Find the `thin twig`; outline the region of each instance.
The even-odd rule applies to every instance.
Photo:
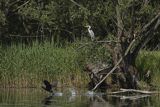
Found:
[[[28,38],[41,37],[46,37],[44,36],[25,36],[15,35],[11,35],[11,34],[7,37],[17,37],[24,38]]]
[[[118,41],[94,41],[97,43],[118,43]]]
[[[77,51],[82,48],[90,44],[88,43],[86,44],[84,44],[76,49]]]
[[[19,0],[15,1],[12,1],[14,2],[10,3],[8,7],[10,7],[19,2],[21,1]]]
[[[22,7],[29,3],[31,0],[29,0],[23,4],[19,6],[15,9],[12,11],[14,12],[18,10]]]
[[[141,31],[142,33],[146,30],[148,29],[146,28],[150,28],[148,27],[152,25],[150,24],[153,24],[160,16],[160,11],[152,20],[143,27]]]
[[[88,9],[84,7],[78,3],[73,0],[70,0],[70,1],[81,8],[88,10]]]
[[[96,43],[118,43],[118,41],[93,41]],[[78,50],[94,42],[89,42],[91,43],[87,42],[89,43],[80,43],[83,45],[79,47],[76,49]]]

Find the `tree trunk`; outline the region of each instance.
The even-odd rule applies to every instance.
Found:
[[[119,42],[117,44],[115,48],[114,63],[115,65],[119,60],[119,59],[123,57],[123,58],[116,71],[120,74],[118,77],[119,83],[122,88],[137,88],[137,84],[138,82],[137,78],[138,74],[137,70],[135,66],[135,61],[141,48],[152,38],[154,37],[153,31],[154,33],[158,28],[160,24],[160,12],[149,22],[145,25],[139,33],[135,34],[134,23],[135,23],[134,1],[133,0],[132,9],[131,17],[132,15],[130,29],[129,31],[125,31],[122,19],[122,13],[119,7],[118,8],[119,4],[116,9],[117,13],[117,21],[118,25],[117,30],[118,31],[117,36]],[[132,41],[136,41],[137,42],[134,47],[133,45],[131,48],[132,48],[131,50],[129,46]],[[125,54],[128,49],[129,51],[125,56]]]
[[[137,88],[137,71],[135,65],[135,60],[137,56],[132,55],[130,52],[126,55],[125,54],[126,51],[132,40],[133,42],[134,38],[134,8],[132,8],[132,20],[130,29],[132,29],[128,32],[125,31],[122,19],[122,13],[119,7],[119,5],[118,4],[116,8],[117,16],[117,25],[118,25],[117,29],[118,33],[117,34],[118,42],[114,50],[115,56],[113,59],[114,63],[115,66],[121,57],[122,59],[123,55],[124,57],[121,62],[117,68],[116,73],[117,71],[117,76],[113,78],[113,80],[117,79],[119,81],[117,81],[122,88]]]
[[[122,20],[124,15],[122,10],[120,7],[120,5],[119,0],[116,7],[117,19],[117,40],[115,48],[111,48],[111,50],[113,62],[114,67],[105,75],[103,79],[99,80],[98,84],[97,82],[96,84],[92,90],[95,90],[101,83],[105,81],[106,78],[110,75],[112,75],[112,83],[117,84],[119,84],[121,88],[125,88],[136,89],[138,86],[138,72],[136,68],[135,63],[136,59],[141,48],[152,38],[154,38],[154,34],[153,33],[159,28],[160,24],[160,10],[154,18],[145,25],[144,25],[140,31],[135,31],[135,17],[136,17],[135,13],[135,9],[134,0],[133,1],[132,3],[131,20],[129,28],[128,28],[122,23],[126,21],[124,20]],[[113,73],[114,71],[114,75]]]

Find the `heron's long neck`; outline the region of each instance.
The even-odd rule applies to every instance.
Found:
[[[91,26],[90,27],[89,25],[88,30],[91,30]]]

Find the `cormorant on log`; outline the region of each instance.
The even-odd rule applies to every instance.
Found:
[[[57,86],[57,82],[56,82],[52,84],[48,81],[46,80],[43,81],[43,82],[45,86],[42,86],[43,89],[48,92],[53,93],[53,89],[52,91],[53,87],[55,87]]]

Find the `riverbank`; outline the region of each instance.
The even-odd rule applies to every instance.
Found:
[[[83,70],[85,65],[88,63],[106,62],[110,63],[110,55],[105,47],[104,47],[100,45],[95,47],[92,43],[82,48],[81,47],[83,43],[75,42],[77,43],[71,44],[69,43],[64,46],[60,46],[53,43],[49,43],[47,42],[43,44],[35,43],[31,46],[26,46],[22,44],[17,45],[13,45],[4,49],[1,46],[0,50],[1,54],[0,62],[1,60],[0,69],[0,86],[3,87],[41,87],[42,81],[42,80],[46,79],[50,81],[54,81],[56,80],[60,82],[59,87],[66,86],[71,86],[73,85],[79,87],[85,87],[89,79],[87,74]],[[158,84],[156,83],[160,82],[159,76],[160,72],[160,59],[160,52],[153,51],[153,52],[142,51],[137,59],[137,64],[138,70],[144,74],[146,70],[151,70],[154,78],[152,82],[154,84]]]

